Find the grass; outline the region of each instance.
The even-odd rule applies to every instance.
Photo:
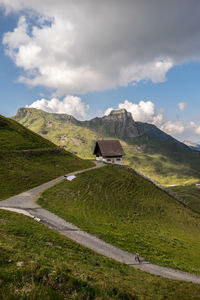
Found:
[[[75,243],[55,232],[27,217],[14,213],[0,210],[0,299],[5,300],[24,299],[36,300],[40,299],[51,300],[58,299],[97,300],[122,299],[126,300],[143,299],[180,299],[185,300],[200,299],[200,286],[190,283],[166,279],[143,272],[99,255]]]
[[[4,117],[0,115],[0,151],[19,150],[31,149],[44,148],[50,148],[55,147],[55,144],[45,139],[36,133],[32,132],[31,130],[27,130],[26,128],[15,121],[11,119],[7,118]]]
[[[66,151],[65,151],[46,139],[24,127],[12,119],[6,118],[0,115],[0,198],[1,200],[29,189],[69,172],[90,167],[94,165],[93,162],[85,161]]]
[[[155,129],[153,125],[148,124],[140,124],[140,126],[149,128],[148,135],[152,129],[152,131],[150,136],[145,135],[137,138],[126,140],[120,140],[126,154],[124,161],[127,165],[137,169],[154,180],[164,185],[170,185],[175,184],[182,185],[189,180],[192,183],[198,180],[200,176],[200,153],[193,151],[179,143],[174,142],[174,140],[166,141],[159,138],[158,135],[154,133]],[[89,122],[70,121],[63,115],[47,113],[36,109],[23,109],[14,117],[17,121],[58,145],[65,147],[65,149],[85,159],[90,159],[95,157],[92,155],[96,140],[103,138],[117,138],[117,136],[112,137],[109,131],[109,127],[104,128],[102,124],[93,123],[93,126],[88,126]]]
[[[44,151],[38,150],[40,151],[12,152],[0,152],[0,200],[4,199],[39,185],[50,180],[66,173],[81,169],[88,168],[94,166],[93,162],[85,161],[66,151],[58,149],[50,149]]]
[[[174,199],[158,188],[135,173],[133,170],[118,166],[107,165],[106,167],[94,170],[78,175],[74,181],[70,183],[64,181],[44,192],[39,199],[39,204],[70,222],[71,222],[106,241],[123,249],[134,253],[137,251],[146,259],[154,263],[193,273],[200,274],[200,216],[182,205]]]
[[[195,186],[195,183],[191,184],[186,184],[188,185],[169,187],[170,191],[171,190],[176,194],[182,198],[186,200],[188,206],[193,210],[199,213],[200,213],[200,189]]]

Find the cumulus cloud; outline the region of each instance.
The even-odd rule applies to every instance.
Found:
[[[163,119],[163,113],[162,111],[156,112],[154,103],[150,101],[141,101],[137,104],[126,100],[122,103],[119,103],[118,105],[118,109],[125,109],[132,114],[132,116],[135,121],[138,121],[150,123],[157,125],[157,126],[160,125]],[[109,115],[113,108],[109,107],[105,112],[104,115]]]
[[[190,127],[194,129],[196,134],[198,134],[199,136],[200,132],[200,125],[195,123],[196,122],[192,121],[190,123]]]
[[[195,131],[196,133],[200,135],[200,126],[198,126]]]
[[[162,125],[161,125],[160,129],[164,131],[165,132],[170,135],[174,135],[183,133],[185,128],[184,129],[184,125],[180,122],[176,122],[168,121],[167,122]]]
[[[178,103],[178,106],[181,111],[182,111],[186,108],[187,104],[186,102],[182,102]]]
[[[104,113],[105,116],[107,116],[112,112],[110,111],[115,110],[111,107],[110,107],[107,109],[106,110]]]
[[[115,87],[121,85],[135,84],[141,80],[151,80],[156,83],[164,81],[168,70],[177,64],[190,60],[200,59],[200,20],[199,16],[200,10],[200,2],[196,0],[182,0],[180,9],[180,0],[153,0],[149,1],[143,0],[127,0],[125,6],[123,1],[117,0],[103,1],[81,0],[74,1],[59,0],[55,1],[49,0],[14,0],[10,1],[0,0],[0,5],[8,12],[24,13],[26,17],[20,17],[18,24],[14,30],[5,34],[3,40],[7,55],[11,57],[17,66],[23,69],[24,73],[19,80],[32,86],[41,85],[56,89],[58,93],[63,94],[84,93],[90,91],[101,90]]]
[[[30,105],[28,107],[28,105],[25,107],[35,108],[43,110],[52,113],[62,113],[69,114],[73,116],[78,119],[82,120],[86,118],[89,110],[89,105],[87,105],[83,102],[82,102],[81,98],[73,96],[68,96],[63,99],[64,100],[60,100],[57,98],[53,98],[49,100],[44,99],[38,100],[37,100]]]

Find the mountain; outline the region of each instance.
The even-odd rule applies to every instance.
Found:
[[[21,125],[17,122],[13,120],[0,115],[0,199],[3,199],[29,189],[68,172],[94,165],[91,162],[85,161],[59,147],[50,141],[35,133]]]
[[[126,155],[123,162],[137,169],[148,176],[162,184],[171,185],[197,180],[200,175],[200,153],[196,151],[192,151],[189,147],[163,132],[154,125],[146,123],[138,122],[134,121],[131,114],[124,109],[111,112],[109,116],[98,117],[88,121],[78,121],[72,116],[64,114],[55,114],[46,112],[32,108],[21,108],[13,118],[28,128],[59,145],[83,158],[93,158],[93,150],[96,140],[110,138],[119,139],[125,151]]]
[[[31,149],[44,148],[55,147],[55,144],[45,139],[36,133],[26,129],[26,128],[15,121],[13,120],[0,115],[0,150],[10,150]]]
[[[200,151],[200,144],[189,141],[184,140],[183,143],[189,147],[193,150],[195,150]]]

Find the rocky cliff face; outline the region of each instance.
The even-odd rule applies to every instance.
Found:
[[[131,113],[127,112],[124,108],[120,110],[112,111],[109,116],[105,116],[101,118],[95,118],[90,121],[87,122],[87,126],[105,135],[115,136],[122,139],[128,139],[138,137],[144,134],[144,133],[143,129],[139,126],[137,124],[133,119]]]

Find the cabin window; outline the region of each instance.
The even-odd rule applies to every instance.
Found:
[[[118,161],[121,161],[121,159],[119,158],[115,159]]]
[[[111,161],[111,159],[107,159],[107,161]]]

